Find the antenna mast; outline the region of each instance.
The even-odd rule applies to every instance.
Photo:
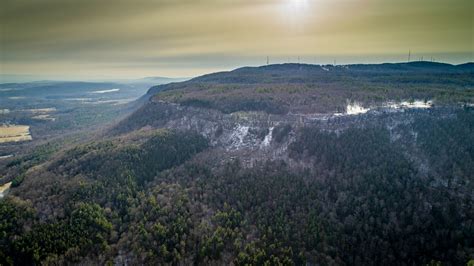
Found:
[[[411,50],[409,50],[408,57],[408,62],[410,62],[411,58]]]
[[[267,60],[266,64],[269,65],[269,56],[267,56]]]

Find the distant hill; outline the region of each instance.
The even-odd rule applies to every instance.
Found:
[[[474,102],[474,64],[470,63],[456,66],[447,64],[430,62],[412,62],[412,63],[380,64],[336,65],[281,64],[256,67],[244,67],[232,71],[215,73],[202,76],[184,82],[155,86],[147,92],[155,101],[175,102],[184,105],[203,107],[219,110],[226,113],[238,111],[264,111],[270,113],[283,113],[292,112],[315,113],[336,112],[344,108],[348,101],[356,101],[366,105],[376,105],[387,101],[420,99],[425,100],[435,100],[438,104],[464,102]]]
[[[231,79],[231,81],[243,82],[247,81],[245,78],[261,74],[270,74],[275,77],[280,72],[284,72],[289,79],[292,76],[307,76],[306,79],[311,79],[311,75],[326,74],[324,75],[333,74],[335,70],[337,74],[352,74],[356,73],[363,74],[374,73],[385,74],[404,73],[410,74],[439,72],[446,73],[474,73],[474,63],[468,63],[461,65],[454,65],[443,63],[421,61],[416,62],[406,63],[361,64],[343,65],[322,65],[300,64],[291,63],[283,64],[278,64],[256,67],[244,67],[228,72],[222,72],[210,74],[195,78],[191,81],[229,81],[225,78]],[[324,73],[332,71],[332,73]],[[240,74],[240,80],[238,78]]]
[[[159,83],[165,83],[178,82],[188,80],[191,78],[181,77],[183,78],[178,78],[160,77],[146,77],[141,79],[141,80],[147,81],[151,81]]]

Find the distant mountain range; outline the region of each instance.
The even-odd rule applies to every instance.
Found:
[[[159,77],[149,77],[134,79],[93,79],[87,80],[75,79],[69,79],[53,78],[36,75],[26,75],[4,74],[0,74],[0,84],[5,83],[16,83],[39,82],[79,82],[77,81],[86,82],[109,82],[126,84],[135,83],[144,84],[142,83],[151,84],[161,84],[173,82],[178,82],[186,80],[190,78],[185,78],[177,77],[179,78]]]

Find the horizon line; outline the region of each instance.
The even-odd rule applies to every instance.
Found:
[[[26,74],[0,73],[0,84],[13,83],[45,82],[112,82],[120,81],[124,82],[142,80],[154,78],[169,79],[183,79],[187,80],[206,75],[224,72],[229,72],[243,68],[255,68],[279,65],[291,64],[296,65],[325,66],[340,66],[363,65],[373,65],[396,64],[428,63],[455,66],[459,66],[469,64],[474,64],[474,61],[466,61],[462,63],[455,64],[447,62],[422,60],[413,60],[409,61],[390,61],[378,63],[366,63],[368,62],[339,64],[329,64],[301,62],[285,62],[254,65],[249,64],[231,68],[212,71],[196,75],[182,76],[168,76],[162,75],[152,76],[148,75],[140,77],[120,77],[122,78],[106,77],[87,78],[69,77],[61,77],[58,74],[58,78],[51,77],[53,75],[35,74]],[[19,80],[24,79],[24,81],[13,81],[15,78]],[[12,81],[3,81],[4,78],[12,80]]]

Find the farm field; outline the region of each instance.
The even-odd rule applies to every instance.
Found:
[[[0,186],[0,198],[3,198],[6,194],[10,188],[12,183],[13,182],[9,182],[5,184]]]
[[[0,127],[0,143],[27,141],[32,140],[29,129],[31,127],[24,125],[5,125]]]

